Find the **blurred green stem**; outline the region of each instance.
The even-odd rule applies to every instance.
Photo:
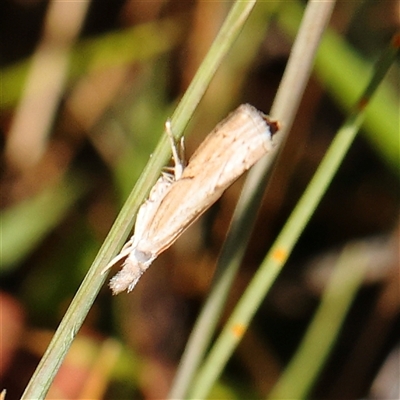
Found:
[[[305,399],[329,354],[345,317],[363,280],[366,265],[365,244],[352,245],[346,246],[335,266],[327,288],[324,293],[321,303],[300,345],[298,350],[276,385],[268,395],[268,400],[293,398],[298,399]]]
[[[232,224],[221,253],[212,289],[210,294],[199,316],[181,361],[173,387],[169,395],[169,399],[178,398],[183,398],[203,357],[210,342],[230,288],[242,260],[263,194],[269,169],[276,155],[279,145],[290,129],[312,69],[313,62],[321,36],[328,21],[335,2],[322,2],[311,1],[307,8],[280,86],[271,111],[271,115],[279,120],[282,126],[281,131],[275,135],[274,142],[276,146],[275,150],[257,164],[250,172],[232,220]],[[205,391],[193,391],[191,395],[196,397],[205,395]]]
[[[365,107],[395,59],[398,53],[400,41],[396,38],[392,41],[377,64],[369,84],[336,136],[309,185],[290,216],[281,232],[235,308],[232,314],[204,362],[193,384],[189,398],[203,399],[208,394],[211,387],[221,372],[246,330],[251,320],[276,278],[279,274],[298,239],[327,189],[356,135],[359,130],[365,115]]]

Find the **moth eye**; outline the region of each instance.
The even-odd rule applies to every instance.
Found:
[[[147,263],[152,261],[153,259],[153,254],[148,252],[145,252],[135,249],[133,253],[136,260],[140,263],[146,264]]]

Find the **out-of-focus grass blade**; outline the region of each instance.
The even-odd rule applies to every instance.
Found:
[[[361,57],[353,47],[341,36],[331,29],[327,29],[325,33],[317,54],[315,68],[318,77],[340,107],[348,112],[359,96],[362,89],[367,83],[374,68],[374,64]],[[400,96],[393,86],[387,81],[381,84],[368,107],[363,124],[363,130],[369,140],[385,161],[396,173],[400,173],[399,144],[399,118]],[[279,17],[280,26],[291,36],[295,36],[303,13],[303,9],[299,2],[284,2]]]
[[[182,19],[174,18],[158,22],[152,22],[136,26],[132,28],[120,31],[108,33],[95,38],[83,40],[74,47],[71,54],[71,63],[70,78],[77,78],[90,70],[114,67],[140,61],[146,60],[168,51],[176,45],[182,36]],[[0,108],[11,107],[17,103],[24,84],[29,67],[30,59],[28,59],[4,68],[0,70],[0,75],[2,79],[2,94],[0,98]]]
[[[0,271],[3,272],[10,269],[27,256],[48,233],[52,229],[53,229],[66,214],[71,207],[84,193],[87,188],[82,180],[73,179],[66,179],[66,180],[45,189],[33,197],[2,211],[0,215],[0,221],[1,227],[0,232],[1,248]]]
[[[331,276],[329,285],[324,293],[322,301],[302,341],[296,354],[278,382],[268,396],[269,400],[281,398],[291,398],[302,399],[306,398],[331,351],[347,313],[361,285],[368,259],[365,245],[358,243],[346,247],[343,251]]]

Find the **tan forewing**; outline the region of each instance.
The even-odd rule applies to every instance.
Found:
[[[271,133],[264,115],[250,105],[242,105],[217,126],[206,138],[191,158],[180,179],[173,183],[159,205],[145,231],[137,243],[138,250],[158,255],[172,244],[188,226],[210,207],[234,181],[271,149]]]

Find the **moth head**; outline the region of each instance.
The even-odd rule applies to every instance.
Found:
[[[122,268],[109,282],[109,286],[112,291],[114,295],[118,294],[126,290],[128,292],[132,291],[137,283],[141,276],[150,265],[154,259],[154,255],[150,253],[140,251],[135,248],[129,255],[125,261]]]

